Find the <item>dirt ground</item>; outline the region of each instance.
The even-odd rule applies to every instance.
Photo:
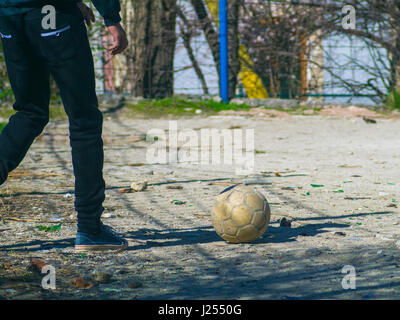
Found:
[[[0,298],[5,299],[347,299],[400,299],[400,222],[398,205],[400,200],[400,120],[392,118],[377,119],[377,123],[368,123],[361,118],[317,115],[284,117],[229,115],[182,119],[177,122],[180,129],[231,128],[255,129],[255,171],[251,176],[239,176],[230,165],[198,165],[189,163],[161,164],[147,164],[146,155],[150,143],[144,139],[150,128],[168,129],[170,123],[165,119],[124,119],[120,113],[105,117],[104,130],[105,156],[104,176],[108,187],[103,221],[114,227],[129,240],[129,250],[120,253],[82,254],[74,252],[73,245],[76,229],[76,219],[73,207],[73,175],[66,121],[51,122],[34,144],[21,165],[0,189]],[[269,179],[273,184],[255,186],[268,199],[272,212],[271,223],[263,237],[253,244],[227,244],[214,232],[210,217],[210,209],[218,193],[228,186],[250,178]],[[38,258],[56,268],[56,290],[46,290],[41,287],[42,276],[28,269],[31,258]],[[342,288],[343,266],[354,266],[356,273],[356,290]],[[147,191],[121,194],[121,189],[130,187],[131,183],[148,181]],[[90,289],[78,289],[72,280],[78,276],[94,284]],[[94,270],[112,277],[103,281],[93,279]],[[293,220],[291,227],[279,226],[282,217]],[[37,226],[54,227],[55,231],[43,229]],[[168,186],[182,186],[182,189],[169,189]]]

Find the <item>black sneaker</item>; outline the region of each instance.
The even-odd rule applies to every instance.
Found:
[[[89,251],[98,251],[113,250],[122,251],[128,247],[128,242],[123,238],[118,235],[110,226],[102,225],[101,233],[95,235],[79,232],[76,234],[75,247],[76,251],[80,252]]]

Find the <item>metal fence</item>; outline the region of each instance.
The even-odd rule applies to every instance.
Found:
[[[249,36],[242,34],[246,28],[239,29],[238,36],[240,40],[239,57],[242,67],[238,75],[237,96],[247,96],[255,87],[266,92],[269,97],[318,99],[330,102],[347,102],[362,103],[381,102],[382,96],[377,96],[377,91],[386,92],[388,85],[384,80],[389,78],[389,53],[380,46],[364,40],[355,35],[326,34],[322,37],[314,36],[318,31],[299,40],[303,36],[295,32],[291,34],[278,34],[289,42],[287,47],[299,45],[298,51],[285,51],[284,47],[271,51],[273,39],[283,27],[278,25],[275,30],[266,24],[265,29],[275,33],[267,36],[261,23],[252,38],[258,41],[256,46],[249,45]],[[173,74],[174,94],[199,95],[220,95],[220,79],[209,42],[200,28],[190,0],[178,0],[177,4],[185,15],[186,23],[193,26],[190,42],[190,52],[181,31],[185,26],[181,17],[177,15],[175,51],[173,69],[162,71]],[[89,32],[95,63],[98,93],[110,93],[114,92],[131,94],[136,81],[132,61],[134,54],[132,42],[135,19],[131,1],[121,0],[123,21],[131,41],[131,46],[124,55],[112,58],[107,53],[106,47],[109,40],[101,23],[96,24]],[[300,13],[309,9],[300,7],[310,1],[253,1],[242,0],[243,5],[253,9],[270,3],[273,17],[265,20],[271,22],[285,23],[281,15],[289,14],[279,6],[285,5],[300,9]],[[281,84],[275,91],[268,78],[273,72],[271,68],[278,55],[282,61],[279,63],[285,67],[282,57],[293,55],[287,64],[299,64],[292,68],[277,68],[276,77]],[[219,29],[218,0],[204,1],[209,16],[215,30]],[[241,26],[249,23],[242,7],[238,22]],[[255,62],[264,56],[273,56],[263,66],[263,61]],[[0,90],[4,92],[9,89],[3,80]],[[288,93],[293,82],[298,89],[289,94]],[[318,2],[314,2],[314,8],[319,9]],[[102,20],[96,11],[98,21]],[[197,64],[197,69],[193,62],[195,60]],[[199,70],[203,78],[199,77]],[[374,86],[367,86],[368,82]],[[293,36],[297,39],[290,40]],[[255,19],[261,19],[258,15]]]
[[[376,92],[370,88],[363,86],[363,83],[370,80],[369,70],[364,69],[370,64],[374,64],[375,54],[378,50],[381,58],[387,56],[385,49],[372,47],[367,43],[355,36],[327,35],[317,41],[312,36],[306,39],[308,50],[305,56],[306,62],[300,71],[306,74],[306,79],[301,79],[300,73],[285,76],[299,82],[306,82],[304,92],[299,92],[297,96],[290,96],[290,98],[309,98],[322,100],[330,102],[342,102],[369,103],[378,101]],[[174,72],[174,94],[200,95],[205,94],[204,85],[196,72],[185,46],[180,30],[181,24],[177,23],[176,31],[177,37],[174,61],[174,69],[169,72]],[[220,95],[220,84],[216,66],[207,40],[202,32],[198,31],[190,40],[190,44],[192,51],[206,82],[207,90],[210,95]],[[126,70],[127,60],[121,57],[117,63],[105,63],[105,57],[101,50],[97,50],[96,63],[98,73],[99,91],[120,91],[129,93],[129,89],[119,87],[123,81],[117,78],[125,77],[128,81],[133,80]],[[236,92],[237,96],[246,96],[248,84],[239,76],[238,87]],[[190,13],[190,1],[181,0],[177,2],[185,11]],[[218,31],[219,21],[208,7],[209,14],[213,19],[214,28]],[[384,91],[385,85],[382,80],[377,78],[374,85]],[[276,96],[283,98],[288,98],[283,86],[280,92],[275,92]],[[260,1],[243,1],[248,5],[258,6]],[[191,14],[187,19],[196,26],[195,16]],[[258,47],[260,51],[268,49],[267,44],[263,47],[262,40]],[[320,66],[316,66],[312,60],[316,56]],[[276,4],[282,4],[290,1],[271,1]],[[99,41],[94,41],[94,45],[98,49]],[[384,58],[380,63],[384,65],[388,63]],[[386,72],[382,66],[382,73]],[[271,96],[269,88],[266,89]],[[301,1],[296,4],[301,6]],[[210,4],[213,1],[205,1]],[[101,41],[100,46],[105,43]],[[214,1],[215,6],[218,1]]]

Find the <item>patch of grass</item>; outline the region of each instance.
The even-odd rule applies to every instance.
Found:
[[[66,120],[67,116],[62,105],[52,105],[49,110],[51,120]],[[7,119],[9,118],[17,112],[14,109],[10,108],[0,108],[0,118]],[[5,127],[1,127],[1,122],[0,125],[0,131]]]
[[[5,276],[5,278],[8,282],[15,283],[15,282],[18,283],[24,282],[22,283],[31,282],[37,282],[37,280],[41,277],[38,274],[31,272],[26,271],[21,273],[15,273],[14,271],[14,274],[9,276]]]
[[[400,88],[397,88],[388,94],[386,101],[386,106],[393,110],[394,109],[400,110]]]
[[[50,119],[53,120],[64,120],[68,119],[67,115],[65,112],[63,105],[54,105],[56,106],[51,106],[49,111],[50,113]]]
[[[136,104],[128,104],[126,105],[128,113],[141,114],[150,117],[161,117],[166,115],[185,116],[192,116],[196,114],[203,115],[209,115],[217,113],[224,110],[248,110],[252,107],[244,104],[226,104],[212,100],[204,101],[190,101],[177,97],[158,100],[148,100],[140,101]]]
[[[15,115],[15,111],[13,109],[7,108],[0,108],[0,117],[6,119],[10,118],[14,113]]]
[[[307,115],[303,112],[312,110],[315,112],[313,113],[318,113],[323,108],[317,107],[312,107],[302,104],[298,104],[297,106],[288,108],[272,108],[279,111],[286,112],[293,115]]]
[[[0,122],[0,134],[1,132],[5,127],[7,124],[6,122]]]

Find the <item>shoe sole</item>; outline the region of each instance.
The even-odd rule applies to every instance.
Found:
[[[75,246],[75,250],[78,252],[82,252],[99,251],[115,251],[119,252],[125,250],[127,247],[128,249],[128,244],[123,244],[125,245],[81,245]]]

